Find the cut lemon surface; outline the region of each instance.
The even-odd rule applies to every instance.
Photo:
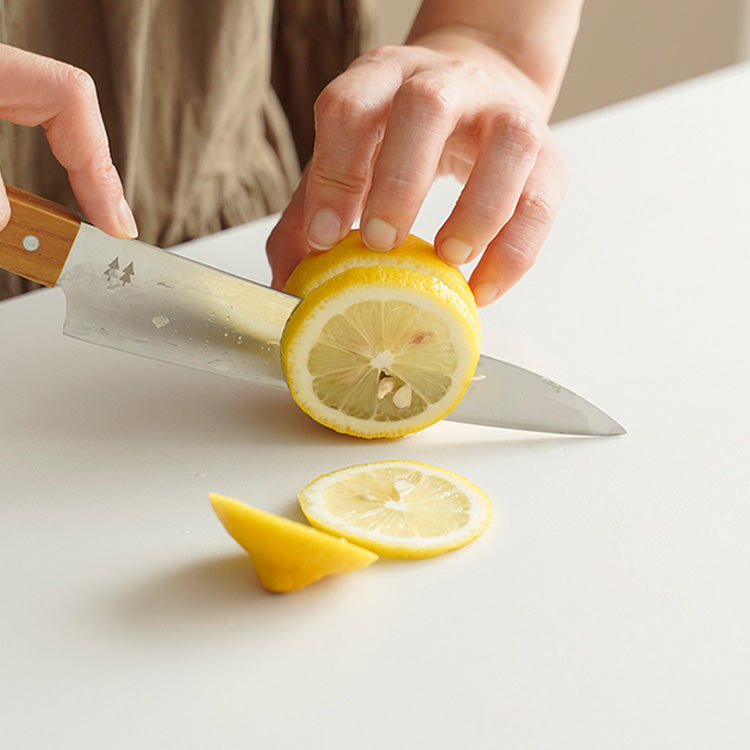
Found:
[[[248,552],[259,579],[264,587],[276,593],[292,592],[329,575],[352,572],[368,566],[379,557],[373,552],[355,545],[338,536],[333,536],[288,519],[252,507],[235,499],[212,493],[210,499],[215,512],[230,535]]]
[[[379,461],[350,467],[324,475],[312,481],[300,490],[299,499],[303,512],[313,526],[323,531],[343,537],[382,556],[409,558],[423,558],[437,555],[468,544],[488,528],[493,518],[491,501],[482,490],[458,474],[426,464],[412,461]]]
[[[425,428],[448,414],[458,403],[473,377],[480,351],[481,334],[475,307],[438,278],[407,268],[369,265],[350,268],[335,274],[311,290],[290,315],[281,340],[282,363],[291,394],[299,406],[315,420],[339,432],[366,438],[396,437]]]

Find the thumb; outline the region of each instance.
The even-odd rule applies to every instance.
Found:
[[[267,256],[273,273],[272,287],[276,289],[282,289],[295,267],[310,251],[304,230],[303,215],[308,170],[306,169],[299,184],[286,208],[269,236],[266,247]]]

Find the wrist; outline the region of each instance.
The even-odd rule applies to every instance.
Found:
[[[582,0],[567,0],[567,2],[535,3],[546,7],[547,13],[527,14],[523,12],[508,13],[499,25],[496,13],[492,25],[487,18],[477,18],[475,23],[460,22],[449,13],[441,14],[433,9],[441,3],[424,2],[407,40],[408,44],[421,45],[455,58],[476,64],[498,79],[506,79],[510,71],[532,87],[537,102],[548,116],[552,111],[564,76],[578,29]],[[528,9],[536,0],[526,0],[521,7]]]

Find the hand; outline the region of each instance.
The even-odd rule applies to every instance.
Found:
[[[524,74],[505,59],[490,75],[478,66],[426,48],[405,46],[383,48],[364,54],[322,92],[315,105],[316,141],[312,158],[291,201],[269,239],[267,250],[276,288],[281,288],[297,263],[309,252],[331,248],[359,218],[365,243],[384,252],[400,243],[407,235],[436,174],[452,173],[466,183],[457,204],[433,239],[439,256],[458,266],[483,254],[469,280],[479,305],[489,304],[514,284],[532,266],[552,224],[567,183],[566,168],[546,122],[544,96]]]
[[[136,222],[124,197],[121,181],[112,161],[93,80],[84,71],[54,60],[4,45],[0,45],[0,117],[16,124],[27,126],[42,126],[54,155],[67,171],[72,189],[82,210],[90,221],[112,236],[131,238],[137,236]],[[11,216],[4,184],[0,178],[0,229],[4,228]]]

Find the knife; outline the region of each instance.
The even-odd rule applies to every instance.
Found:
[[[287,388],[280,359],[280,340],[286,321],[300,299],[136,240],[115,239],[80,219],[77,214],[54,203],[12,186],[5,186],[11,207],[11,219],[0,235],[0,267],[49,287],[60,286],[66,297],[66,316],[63,330],[66,335],[125,352],[279,388]],[[445,418],[454,421],[531,431],[585,435],[618,435],[626,432],[616,421],[575,393],[542,376],[512,364],[482,354],[471,384],[458,406]]]

